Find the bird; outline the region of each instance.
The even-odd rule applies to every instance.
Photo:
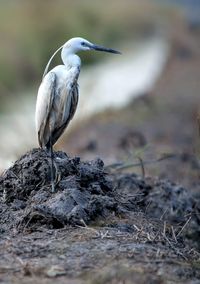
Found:
[[[49,156],[50,153],[51,163],[50,167],[51,173],[51,186],[52,192],[55,192],[54,162],[53,151],[53,145],[55,144],[69,124],[75,113],[77,107],[79,96],[79,90],[78,81],[81,65],[81,58],[76,54],[80,51],[87,51],[94,50],[117,54],[121,54],[122,53],[114,49],[104,47],[93,43],[81,37],[75,37],[66,42],[55,51],[49,60],[44,71],[41,84],[40,85],[38,91],[36,103],[35,117],[36,131],[39,145],[43,150],[44,148]],[[61,57],[63,64],[55,67],[48,72],[50,64],[54,57],[61,49]]]

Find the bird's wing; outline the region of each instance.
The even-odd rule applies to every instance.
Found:
[[[36,121],[36,129],[38,137],[38,141],[40,146],[43,147],[49,142],[50,132],[48,124],[48,122],[52,107],[54,98],[55,97],[56,79],[56,74],[53,72],[49,72],[44,78],[39,88],[37,97],[36,108],[36,113],[35,117]]]
[[[60,115],[60,117],[61,118],[57,119],[57,124],[52,134],[52,140],[53,144],[56,143],[56,142],[60,136],[61,136],[65,129],[68,125],[70,121],[73,117],[77,107],[78,101],[78,86],[76,82],[75,84],[69,87],[69,86],[65,88],[64,89],[60,95],[59,107],[58,107]]]

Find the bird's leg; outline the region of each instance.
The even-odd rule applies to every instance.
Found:
[[[52,193],[56,192],[55,191],[55,184],[54,179],[55,175],[54,168],[54,160],[53,151],[53,147],[51,137],[50,140],[50,154],[51,162],[50,166],[51,176],[51,183]]]

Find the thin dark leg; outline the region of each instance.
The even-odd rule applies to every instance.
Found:
[[[53,157],[54,159],[53,154],[53,147],[51,139],[50,142],[50,153],[51,163],[50,167],[51,175],[51,183],[52,193],[56,192],[55,191],[55,181],[54,183],[55,175],[54,168],[54,164]]]

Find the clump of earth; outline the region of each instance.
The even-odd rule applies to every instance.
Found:
[[[127,215],[132,212],[144,212],[148,217],[169,222],[172,225],[177,225],[180,227],[188,221],[188,227],[198,229],[198,225],[200,221],[198,212],[199,208],[197,202],[187,190],[181,186],[166,180],[162,180],[150,178],[143,178],[134,174],[125,174],[106,171],[102,160],[98,158],[91,161],[81,161],[79,157],[70,157],[65,153],[60,151],[54,153],[54,163],[56,191],[52,193],[50,179],[50,158],[44,150],[40,149],[34,149],[23,156],[10,168],[1,176],[0,184],[1,188],[1,203],[3,212],[1,215],[1,223],[5,229],[28,223],[30,227],[32,226],[36,227],[44,224],[53,228],[58,228],[67,225],[79,225],[88,224],[100,219],[104,219],[110,215],[120,216],[121,215]],[[9,219],[9,223],[6,221],[5,214]]]
[[[151,279],[152,283],[164,283],[160,275],[155,275],[150,271],[144,276],[140,266],[140,270],[134,271],[131,263],[134,259],[139,264],[146,259],[147,263],[155,257],[163,270],[163,278],[172,269],[162,263],[163,261],[172,262],[174,279],[180,279],[180,272],[184,281],[192,273],[194,280],[200,276],[199,269],[196,269],[200,256],[198,252],[199,245],[200,221],[198,200],[185,188],[168,180],[140,176],[133,173],[122,173],[105,168],[102,160],[98,158],[91,161],[82,161],[77,157],[69,157],[66,153],[59,151],[54,153],[54,159],[56,191],[51,192],[50,173],[50,158],[44,150],[34,149],[21,157],[11,168],[4,172],[0,178],[0,243],[1,249],[4,253],[0,261],[0,270],[6,262],[9,269],[18,271],[19,275],[33,276],[52,277],[63,277],[63,284],[67,277],[82,277],[82,272],[88,272],[99,267],[111,267],[101,275],[92,276],[93,283],[110,283],[108,279],[115,273],[117,281],[121,279],[134,277],[138,279],[135,283],[146,283],[147,279]],[[123,265],[118,269],[116,259],[121,259]],[[78,268],[74,265],[77,261],[82,263]],[[13,254],[19,260],[21,264],[13,259]],[[9,273],[5,274],[5,279],[9,279]],[[153,262],[152,269],[156,269]],[[36,263],[32,260],[36,258]],[[27,249],[27,241],[29,245]]]

